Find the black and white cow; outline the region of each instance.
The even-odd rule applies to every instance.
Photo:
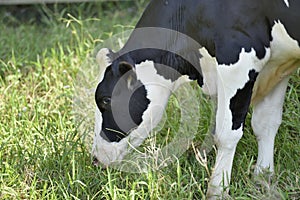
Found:
[[[94,143],[92,153],[95,158],[95,162],[107,166],[120,161],[128,152],[129,145],[135,147],[140,145],[154,126],[159,122],[170,95],[182,82],[195,79],[207,94],[217,96],[216,126],[214,136],[217,147],[216,163],[212,174],[207,195],[211,197],[222,194],[223,187],[229,186],[232,164],[237,144],[243,134],[244,121],[251,101],[254,106],[252,118],[252,126],[258,142],[258,156],[255,172],[259,173],[266,169],[273,171],[274,167],[273,161],[274,139],[281,122],[284,98],[290,74],[300,65],[300,1],[296,0],[152,0],[144,12],[135,29],[125,45],[120,51],[115,53],[108,49],[101,49],[96,57],[103,71],[95,95],[97,107]],[[160,66],[170,66],[166,69]]]

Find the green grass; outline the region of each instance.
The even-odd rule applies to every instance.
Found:
[[[92,57],[95,48],[112,35],[130,29],[136,23],[144,5],[144,1],[133,2],[82,4],[49,7],[41,6],[33,7],[42,15],[41,22],[37,22],[33,16],[25,21],[6,14],[8,7],[0,9],[0,14],[3,19],[0,23],[0,139],[0,199],[203,199],[206,191],[209,174],[206,169],[198,162],[191,148],[173,164],[158,171],[149,168],[148,173],[140,174],[127,173],[112,169],[102,170],[91,165],[90,148],[89,143],[82,139],[80,124],[76,119],[73,104],[78,84],[78,74],[89,67],[87,61]],[[257,146],[248,118],[244,136],[238,146],[234,163],[232,184],[229,189],[233,199],[274,199],[274,195],[283,199],[298,199],[300,195],[300,173],[299,169],[300,159],[300,126],[299,121],[300,109],[299,105],[300,93],[299,79],[300,71],[293,75],[286,97],[286,102],[284,110],[283,122],[276,139],[275,164],[276,175],[272,181],[272,185],[268,186],[268,180],[260,179],[260,184],[266,186],[261,189],[255,186],[257,182],[253,180],[252,173],[257,153]],[[210,104],[205,104],[197,136],[194,142],[198,146],[209,128],[210,116]],[[168,137],[168,130],[176,130],[178,126],[177,117],[167,119],[166,127],[161,130],[162,140],[164,145],[164,137]],[[214,165],[214,151],[208,154],[207,167],[210,171]],[[168,107],[169,113],[177,112],[176,103],[173,99]],[[206,103],[206,98],[200,103]]]

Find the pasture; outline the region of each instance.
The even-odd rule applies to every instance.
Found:
[[[204,199],[211,170],[215,157],[214,151],[209,152],[205,161],[199,162],[192,148],[188,150],[172,164],[158,171],[150,167],[146,173],[129,173],[110,168],[103,170],[92,165],[90,140],[82,136],[84,130],[76,112],[74,101],[79,83],[78,75],[85,69],[89,69],[88,60],[94,56],[96,50],[111,37],[133,28],[148,1],[140,0],[136,1],[105,2],[73,4],[63,4],[46,6],[38,5],[19,8],[0,7],[0,130],[0,199],[150,199]],[[232,199],[300,199],[300,122],[300,69],[291,78],[285,100],[283,122],[276,137],[275,150],[275,174],[272,181],[265,177],[254,178],[252,174],[257,154],[257,143],[251,129],[250,121],[248,115],[245,133],[238,145],[234,162],[230,192]],[[211,105],[199,90],[197,95],[202,97],[202,100],[197,99],[201,104],[199,127],[194,140],[195,148],[200,147],[203,140],[211,125]],[[178,112],[177,100],[171,99],[167,112],[169,117],[164,126],[155,136],[155,141],[165,146],[168,142],[167,137],[172,138],[172,131],[178,128],[179,118],[172,114]]]

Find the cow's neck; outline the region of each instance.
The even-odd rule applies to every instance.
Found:
[[[155,63],[151,60],[147,60],[142,62],[136,66],[136,72],[138,80],[142,83],[146,90],[147,95],[147,99],[149,99],[149,104],[147,108],[144,112],[142,118],[142,122],[135,130],[131,132],[129,137],[132,145],[136,146],[140,145],[142,141],[146,138],[153,128],[155,128],[161,120],[170,96],[175,89],[184,82],[189,81],[188,76],[180,76],[176,81],[172,81],[164,78],[163,76],[159,75],[155,67]]]
[[[127,60],[129,57],[131,61],[135,66],[137,71],[141,72],[150,77],[154,77],[158,76],[171,83],[175,83],[180,77],[187,76],[191,80],[196,80],[201,87],[203,84],[203,79],[199,61],[200,57],[199,50],[190,51],[185,53],[176,53],[164,50],[158,49],[138,49],[124,54]],[[122,49],[120,52],[128,50]],[[122,58],[119,59],[122,60]]]

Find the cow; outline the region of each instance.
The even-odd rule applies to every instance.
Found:
[[[250,105],[253,105],[251,124],[258,143],[258,155],[254,173],[259,174],[267,171],[274,172],[274,140],[282,119],[282,108],[290,74],[296,70],[300,64],[300,11],[300,1],[292,0],[152,0],[146,8],[132,33],[122,49],[117,52],[104,48],[99,51],[96,58],[102,70],[95,93],[95,99],[97,107],[95,117],[95,133],[92,154],[94,158],[94,164],[99,164],[105,167],[121,161],[128,152],[129,145],[136,148],[147,138],[148,134],[158,123],[172,91],[185,81],[196,81],[206,94],[217,97],[216,120],[213,136],[217,149],[216,161],[209,183],[207,193],[208,198],[214,199],[223,194],[224,190],[230,183],[231,171],[236,147],[243,134],[244,122]]]

